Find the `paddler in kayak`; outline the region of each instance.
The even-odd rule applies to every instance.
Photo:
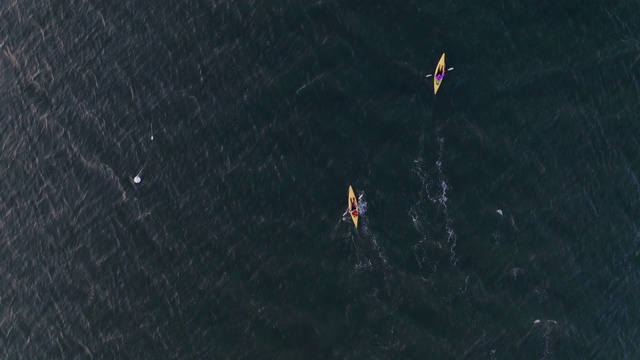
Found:
[[[437,74],[436,72],[435,78],[438,82],[442,81],[445,75],[444,67],[440,68],[439,67]]]
[[[352,216],[357,217],[358,215],[356,199],[353,197],[350,199],[351,203],[351,207],[350,212]]]

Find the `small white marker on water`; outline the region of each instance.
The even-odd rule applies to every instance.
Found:
[[[538,319],[537,318],[534,322],[534,324],[536,324],[540,323],[540,320]]]
[[[503,214],[502,210],[500,209],[499,209],[495,211],[497,212],[497,213],[502,216]]]
[[[140,174],[142,174],[142,170],[141,169],[137,176],[136,174],[136,176],[133,177],[133,182],[137,184],[140,184],[141,180],[142,182],[142,177],[141,179]]]

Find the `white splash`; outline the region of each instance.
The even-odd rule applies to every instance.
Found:
[[[359,214],[362,215],[366,214],[367,210],[367,205],[368,205],[365,199],[364,198],[364,192],[363,192],[359,195],[358,200],[358,202]]]

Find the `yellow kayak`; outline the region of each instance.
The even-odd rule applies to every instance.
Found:
[[[351,185],[349,186],[348,205],[348,210],[356,228],[357,228],[358,225],[359,209],[356,196]]]
[[[439,61],[435,71],[434,74],[434,95],[436,94],[440,86],[442,81],[445,74],[445,53],[443,53]]]

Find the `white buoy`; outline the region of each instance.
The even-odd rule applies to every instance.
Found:
[[[134,183],[138,184],[142,181],[141,180],[140,176],[136,175],[133,180],[134,180]]]
[[[154,138],[152,134],[150,138],[152,141]]]
[[[502,216],[503,214],[502,210],[500,209],[499,208],[496,212],[500,215]]]
[[[536,324],[540,323],[540,320],[536,319],[534,322],[534,324]]]

